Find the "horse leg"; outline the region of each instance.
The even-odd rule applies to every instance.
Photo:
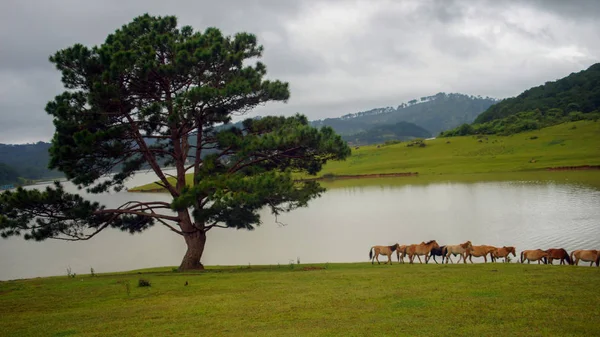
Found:
[[[484,263],[487,263],[487,259],[486,255],[488,254],[484,255],[483,254],[484,259]]]
[[[379,254],[376,255],[376,259],[378,263],[379,265],[380,263],[380,262],[378,258]]]
[[[420,255],[416,254],[417,257],[420,263],[421,264],[422,264],[422,260],[420,259]]]
[[[391,256],[393,254],[389,253],[391,254],[388,254],[388,260],[390,264],[391,265],[392,265],[392,261]]]

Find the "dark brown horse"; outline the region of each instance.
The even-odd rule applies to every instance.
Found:
[[[419,260],[421,264],[420,255],[424,255],[426,263],[428,262],[428,258],[430,253],[432,249],[437,248],[439,249],[439,246],[436,240],[432,240],[427,242],[428,243],[423,242],[419,244],[413,244],[407,247],[407,252],[409,256],[410,263],[412,264],[416,255]]]
[[[572,262],[566,250],[562,248],[552,248],[545,251],[549,254],[547,260],[549,264],[553,264],[553,260],[555,259],[559,259],[560,261],[560,265],[567,264],[569,265],[573,263]]]
[[[369,254],[369,257],[373,264],[375,258],[377,261],[379,265],[381,263],[380,262],[378,258],[379,255],[386,255],[391,266],[392,262],[392,261],[391,257],[393,252],[400,246],[397,242],[396,244],[395,244],[391,246],[375,246],[371,247]],[[373,253],[374,251],[374,255],[373,257]]]
[[[435,257],[437,256],[441,256],[442,260],[442,264],[444,263],[445,255],[446,254],[445,251],[446,246],[440,246],[440,248],[433,248],[430,253],[430,257],[429,259],[433,258],[437,265],[438,263]]]

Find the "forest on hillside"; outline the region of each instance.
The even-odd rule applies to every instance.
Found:
[[[64,176],[59,171],[48,169],[49,157],[48,150],[52,144],[40,141],[34,144],[0,144],[0,163],[10,167],[17,172],[19,177],[30,179],[41,179],[61,177]]]
[[[391,125],[404,121],[418,125],[433,134],[437,134],[441,131],[456,127],[464,123],[472,123],[479,114],[487,109],[499,100],[488,97],[473,96],[455,93],[441,93],[435,95],[422,97],[418,99],[413,99],[396,107],[379,108],[345,115],[338,118],[330,118],[312,121],[312,125],[318,127],[326,125],[331,127],[338,133],[345,136],[368,131],[376,126]]]
[[[352,135],[343,136],[343,139],[352,145],[363,145],[383,143],[390,141],[398,140],[402,141],[417,138],[426,138],[431,137],[431,133],[417,125],[407,122],[400,122],[393,125],[388,125],[376,126],[367,131]]]
[[[597,63],[584,70],[570,75],[561,79],[528,89],[516,97],[506,99],[492,106],[476,118],[474,123],[479,124],[491,121],[497,119],[502,119],[526,111],[531,111],[538,109],[544,113],[552,109],[560,109],[566,113],[577,111],[584,113],[589,113],[600,109],[600,63]]]
[[[472,124],[466,123],[456,128],[439,133],[445,137],[453,136],[479,134],[492,134],[507,135],[541,128],[571,121],[586,120],[600,120],[600,62],[584,70],[553,82],[547,82],[543,85],[529,89],[516,97],[504,100],[492,106],[478,117]]]

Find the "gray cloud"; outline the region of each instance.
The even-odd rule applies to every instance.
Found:
[[[600,2],[594,0],[564,1],[555,0],[507,1],[430,0],[426,1],[359,0],[355,1],[330,0],[320,1],[241,0],[221,1],[120,1],[84,2],[77,0],[56,0],[37,2],[6,0],[0,4],[0,142],[15,143],[49,140],[54,130],[50,118],[44,111],[45,104],[61,91],[60,75],[48,61],[48,56],[75,43],[94,45],[102,43],[106,35],[145,12],[155,15],[177,15],[181,25],[190,25],[199,31],[214,25],[229,35],[244,30],[256,34],[265,48],[263,61],[268,65],[269,77],[290,82],[292,94],[289,104],[271,104],[258,108],[248,115],[305,113],[312,120],[383,106],[395,106],[404,101],[441,91],[498,97],[513,96],[526,89],[583,69],[598,61],[600,53],[599,21]]]

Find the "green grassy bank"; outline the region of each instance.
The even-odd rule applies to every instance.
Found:
[[[433,139],[425,142],[425,147],[408,147],[406,142],[392,145],[380,146],[366,146],[354,149],[351,156],[344,162],[329,162],[319,175],[323,176],[348,175],[362,175],[386,173],[418,172],[419,176],[448,175],[460,175],[480,173],[496,173],[540,170],[552,167],[589,165],[600,165],[600,122],[585,121],[557,125],[539,130],[507,136],[489,136],[480,138],[471,136]],[[128,190],[133,191],[155,191],[161,188],[155,184],[148,184]]]
[[[499,334],[513,336],[584,336],[599,335],[600,298],[597,288],[600,278],[600,270],[595,267],[528,265],[495,263],[467,265],[372,265],[368,263],[345,264],[276,266],[230,268],[196,273],[173,273],[170,267],[124,273],[78,276],[74,278],[58,277],[0,282],[0,336],[163,336],[167,335],[188,336],[313,336],[330,335],[353,336],[495,336]],[[149,280],[151,287],[137,287],[139,277]]]

